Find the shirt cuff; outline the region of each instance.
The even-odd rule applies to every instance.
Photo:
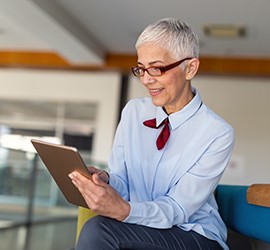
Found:
[[[142,204],[141,204],[134,202],[129,202],[130,206],[130,212],[128,216],[123,222],[131,223],[140,224],[140,219],[141,221],[143,217],[142,214]]]

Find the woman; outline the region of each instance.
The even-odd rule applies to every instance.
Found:
[[[233,146],[233,128],[201,102],[200,94],[191,85],[191,80],[196,74],[199,67],[199,44],[197,36],[192,29],[186,23],[176,19],[162,19],[148,26],[139,37],[136,44],[138,59],[137,66],[131,69],[149,92],[150,97],[131,100],[123,110],[121,120],[118,126],[109,162],[110,173],[108,174],[92,167],[95,172],[90,180],[75,172],[69,175],[74,184],[82,194],[90,208],[98,215],[90,220],[84,225],[77,244],[77,249],[151,249],[155,250],[162,249],[228,249],[226,242],[227,233],[226,228],[218,213],[213,193],[228,163]]]

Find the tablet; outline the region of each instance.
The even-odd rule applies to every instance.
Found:
[[[72,147],[51,143],[40,140],[35,139],[31,139],[31,142],[35,148],[38,154],[50,173],[59,188],[69,203],[80,206],[88,208],[87,204],[81,194],[78,190],[67,175],[76,170],[88,178],[92,175],[88,170],[78,151],[75,147]]]

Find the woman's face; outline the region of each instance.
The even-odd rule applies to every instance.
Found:
[[[161,76],[151,76],[145,71],[144,76],[140,77],[140,81],[141,81],[148,91],[152,99],[154,105],[164,107],[165,111],[169,114],[176,112],[183,108],[193,97],[193,95],[190,84],[190,80],[188,79],[186,67],[184,71],[178,66],[174,68],[167,71]],[[168,51],[162,48],[157,45],[151,43],[147,43],[140,46],[137,51],[138,57],[138,66],[141,67],[147,68],[151,66],[165,66],[172,63],[178,61],[172,57]]]

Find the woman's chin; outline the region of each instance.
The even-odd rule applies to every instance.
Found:
[[[160,107],[164,106],[164,103],[160,101],[155,99],[156,98],[152,98],[152,103],[156,106],[162,106]]]

